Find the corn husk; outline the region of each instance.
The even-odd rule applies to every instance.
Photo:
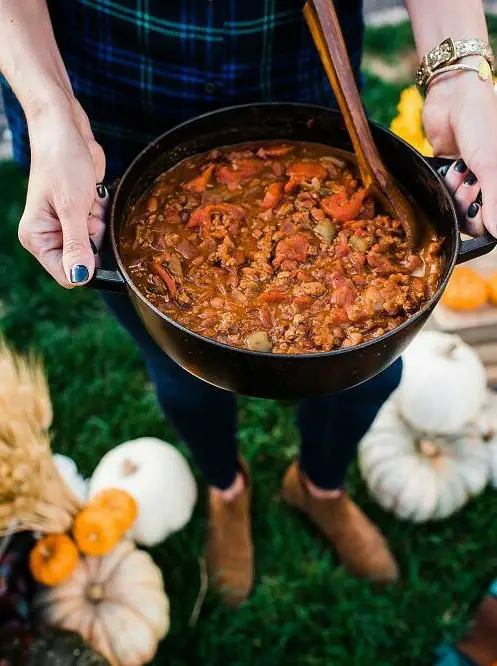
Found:
[[[58,471],[51,452],[48,430],[52,422],[52,409],[48,387],[41,362],[33,357],[25,358],[12,351],[4,341],[0,341],[0,536],[19,531],[30,530],[48,533],[68,531],[74,516],[81,508],[81,503],[66,484]]]

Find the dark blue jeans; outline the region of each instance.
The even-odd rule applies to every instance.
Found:
[[[237,421],[236,398],[233,394],[213,387],[186,372],[164,354],[148,334],[127,296],[107,293],[102,295],[107,305],[140,348],[155,388],[162,411],[188,446],[197,465],[210,485],[225,489],[234,481],[238,468]],[[355,455],[358,443],[373,421],[379,409],[398,385],[401,375],[401,361],[399,360],[378,376],[359,386],[337,394],[324,397],[307,399],[300,402],[298,413],[298,423],[301,435],[300,465],[303,471],[316,486],[325,489],[343,488],[348,467]]]

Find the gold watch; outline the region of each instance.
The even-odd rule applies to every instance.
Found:
[[[440,74],[458,69],[464,70],[468,69],[478,72],[481,78],[485,80],[492,77],[494,64],[494,55],[489,42],[476,38],[456,40],[448,38],[424,56],[415,76],[415,83],[424,95],[426,93],[429,85],[433,79]],[[461,59],[469,56],[481,56],[483,60],[482,65],[476,68],[468,66],[456,65]]]

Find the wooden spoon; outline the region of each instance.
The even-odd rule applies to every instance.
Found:
[[[373,189],[375,196],[379,198],[384,208],[400,221],[404,228],[408,242],[413,250],[418,246],[420,235],[419,228],[414,211],[406,197],[387,170],[375,145],[355,80],[337,15],[332,0],[308,0],[304,7],[304,15],[344,118],[349,135],[353,144],[363,185],[367,189]]]

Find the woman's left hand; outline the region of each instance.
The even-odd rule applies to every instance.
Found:
[[[437,156],[458,158],[444,173],[447,185],[453,194],[461,217],[465,222],[465,231],[474,236],[483,234],[485,228],[497,238],[497,98],[492,81],[481,81],[475,72],[458,72],[436,80],[429,91],[424,108],[424,123],[428,138]]]

